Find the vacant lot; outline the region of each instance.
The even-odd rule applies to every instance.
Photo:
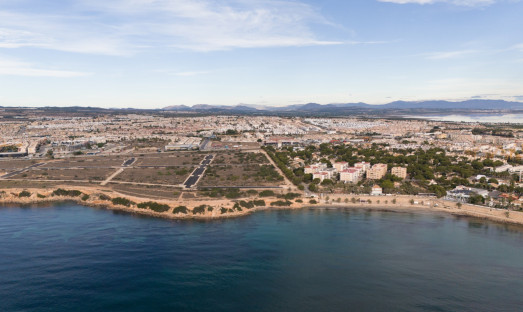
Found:
[[[120,157],[87,157],[66,159],[49,162],[43,166],[46,168],[64,168],[81,167],[96,168],[94,167],[103,168],[118,167],[122,165],[124,161],[131,157],[127,157],[122,156]]]
[[[263,165],[253,164],[251,165],[212,165],[208,168],[200,182],[200,186],[228,187],[235,186],[240,187],[251,186],[277,186],[283,182],[283,178],[275,169],[272,165]]]
[[[1,160],[0,161],[0,170],[3,171],[12,171],[22,169],[28,167],[37,163],[44,162],[40,160],[19,160],[7,159],[3,159]]]
[[[149,154],[145,154],[142,156],[137,156],[137,160],[134,164],[134,166],[194,166],[200,163],[206,154],[194,152],[190,153],[189,152],[185,153],[167,153]]]
[[[172,168],[168,167],[166,168],[127,168],[120,174],[113,179],[115,181],[120,181],[140,183],[163,184],[172,185],[181,184],[187,178],[194,168],[190,167],[185,168],[183,167],[174,167]]]
[[[262,164],[269,164],[269,162],[265,155],[261,153],[237,152],[231,151],[229,152],[223,152],[217,153],[213,161],[213,164],[227,164],[225,165],[233,164],[239,165]]]
[[[179,189],[175,188],[168,187],[148,186],[140,186],[125,184],[116,184],[110,183],[109,185],[112,189],[121,193],[134,196],[143,197],[154,199],[174,199],[179,197],[180,193]]]
[[[55,186],[56,185],[58,185],[62,182],[41,182],[29,181],[19,180],[15,181],[11,180],[0,180],[0,189],[17,188],[51,188]]]
[[[102,181],[109,176],[112,171],[102,168],[94,168],[72,169],[39,169],[32,169],[19,174],[12,177],[14,179],[30,179],[53,180],[83,180]]]

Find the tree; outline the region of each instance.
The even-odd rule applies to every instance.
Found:
[[[322,186],[332,185],[335,183],[330,179],[324,179],[321,183]]]

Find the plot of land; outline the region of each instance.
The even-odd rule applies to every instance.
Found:
[[[155,199],[174,199],[179,197],[180,193],[179,189],[167,187],[149,186],[141,186],[125,184],[115,184],[111,183],[107,186],[109,186],[114,190],[120,193],[135,196],[144,197]]]
[[[108,176],[111,171],[103,168],[94,168],[72,169],[42,169],[38,168],[29,170],[11,177],[13,179],[30,179],[53,180],[83,180],[102,181]]]
[[[253,164],[249,165],[212,165],[208,168],[200,182],[199,186],[204,187],[208,186],[217,187],[253,187],[257,186],[261,187],[266,186],[277,186],[283,182],[283,178],[275,169],[272,165],[264,165]]]
[[[217,153],[215,159],[213,160],[213,164],[228,164],[226,165],[234,164],[238,165],[239,164],[243,165],[256,164],[269,164],[269,162],[265,155],[261,153],[237,152],[229,151],[231,152],[227,152]]]
[[[63,168],[86,167],[92,168],[94,167],[103,168],[117,167],[121,166],[124,161],[130,157],[102,157],[80,158],[68,159],[53,161],[48,162],[44,167],[47,168]]]
[[[169,167],[165,168],[127,168],[121,173],[112,180],[115,181],[121,181],[139,183],[163,184],[172,185],[181,184],[189,175],[193,169],[192,167],[182,168],[184,167],[172,168]]]
[[[30,166],[45,161],[27,160],[20,160],[6,159],[4,160],[0,160],[0,171],[12,171],[22,169]]]
[[[138,159],[134,165],[137,166],[194,166],[200,163],[203,158],[204,158],[205,154],[195,153],[178,153],[174,154],[170,153],[153,154],[141,156],[138,156]]]

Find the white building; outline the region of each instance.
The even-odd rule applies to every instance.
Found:
[[[340,181],[347,183],[358,183],[361,177],[360,170],[361,169],[353,168],[348,168],[350,169],[346,169],[340,172]]]
[[[383,191],[381,187],[377,185],[374,185],[372,188],[370,196],[371,195],[381,195],[383,194],[382,190]]]

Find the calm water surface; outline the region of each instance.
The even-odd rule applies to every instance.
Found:
[[[520,228],[432,213],[408,213],[374,212],[337,209],[321,209],[261,212],[246,217],[208,222],[180,222],[141,217],[61,203],[53,207],[26,208],[0,207],[0,311],[519,311],[523,305],[523,232]]]
[[[519,124],[523,123],[523,114],[470,114],[464,115],[453,114],[449,115],[445,115],[435,116],[430,115],[424,116],[408,116],[406,117],[426,119],[437,121],[464,122],[470,122],[493,123],[512,123]]]

